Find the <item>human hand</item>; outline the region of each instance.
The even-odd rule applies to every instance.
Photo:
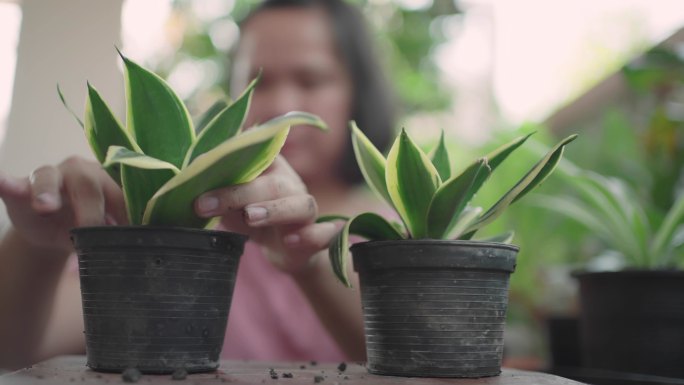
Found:
[[[267,256],[276,267],[293,274],[300,273],[312,264],[315,255],[326,248],[332,238],[339,230],[339,226],[334,223],[314,223],[318,213],[317,205],[313,196],[309,194],[303,182],[282,156],[278,156],[270,168],[260,176],[251,182],[245,184],[218,189],[204,194],[195,201],[195,211],[202,217],[222,216],[221,223],[226,229],[246,234],[252,239],[264,247]]]
[[[0,198],[4,201],[15,231],[27,242],[37,247],[55,249],[62,251],[72,251],[72,246],[69,235],[69,230],[74,227],[110,224],[124,224],[128,222],[122,190],[106,173],[98,163],[74,156],[68,158],[57,166],[42,166],[33,171],[29,177],[15,178],[0,175]]]

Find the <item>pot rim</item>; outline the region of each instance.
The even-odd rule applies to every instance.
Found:
[[[415,246],[433,245],[448,246],[480,247],[487,248],[507,249],[512,251],[519,252],[520,247],[516,245],[504,243],[473,240],[455,240],[433,239],[403,239],[399,240],[369,240],[356,243],[350,246],[351,249],[358,248],[378,247],[389,246],[396,244],[401,244]]]
[[[684,270],[680,269],[665,269],[667,268],[651,269],[628,268],[623,270],[609,271],[598,271],[578,270],[571,272],[571,276],[576,279],[610,277],[620,277],[624,278],[629,277],[684,277]]]
[[[224,236],[228,234],[232,236],[236,236],[242,238],[246,241],[249,237],[245,234],[226,230],[196,228],[173,226],[141,225],[111,225],[107,226],[89,226],[75,227],[69,230],[70,235],[74,235],[86,233],[109,232],[150,232],[154,231],[159,232],[167,232],[171,233],[175,232],[184,233],[193,233],[205,235],[220,235]]]
[[[373,270],[414,269],[447,269],[503,271],[510,273],[514,271],[519,247],[507,244],[491,242],[454,240],[422,239],[420,240],[392,240],[360,242],[350,248],[352,256],[354,270],[358,272]]]

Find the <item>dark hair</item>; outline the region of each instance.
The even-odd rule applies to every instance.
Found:
[[[246,24],[252,17],[265,10],[288,7],[316,7],[324,10],[329,18],[336,47],[352,79],[352,102],[351,117],[365,134],[381,151],[385,151],[389,146],[393,136],[395,120],[395,105],[392,93],[379,64],[365,20],[359,9],[343,0],[265,0],[247,15],[241,22],[241,26]],[[349,138],[338,171],[343,180],[350,184],[360,183],[363,179],[356,162],[351,143]]]

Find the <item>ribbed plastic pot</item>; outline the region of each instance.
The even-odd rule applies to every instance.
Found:
[[[518,248],[506,244],[465,241],[423,240],[402,240],[398,241],[375,241],[359,243],[352,246],[354,269],[359,272],[365,327],[368,371],[374,374],[417,377],[456,377],[473,378],[500,375],[504,341],[503,337],[508,298],[509,278],[514,269]]]
[[[627,373],[649,374],[667,377],[684,378],[684,271],[662,271],[633,271],[578,273],[574,275],[579,279],[581,310],[580,321],[580,335],[583,366],[592,368],[605,369]]]
[[[79,227],[71,231],[72,239],[78,256],[86,341],[87,365],[95,371],[120,372],[132,366],[144,373],[170,373],[182,367],[189,372],[201,372],[214,370],[218,367],[237,270],[247,236],[234,233],[195,229],[136,226]]]

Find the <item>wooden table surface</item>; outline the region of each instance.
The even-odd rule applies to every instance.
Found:
[[[337,364],[318,364],[310,362],[281,363],[224,361],[216,372],[188,375],[185,380],[173,380],[171,375],[143,375],[136,383],[141,384],[285,384],[294,385],[318,383],[322,385],[403,384],[425,385],[438,384],[476,385],[575,385],[581,383],[560,377],[542,373],[505,369],[500,376],[478,379],[409,378],[381,376],[368,374],[364,366],[356,363],[348,363],[344,372],[339,372]],[[0,376],[0,385],[30,385],[114,384],[124,383],[121,374],[95,372],[85,367],[85,356],[62,356],[18,371]]]

